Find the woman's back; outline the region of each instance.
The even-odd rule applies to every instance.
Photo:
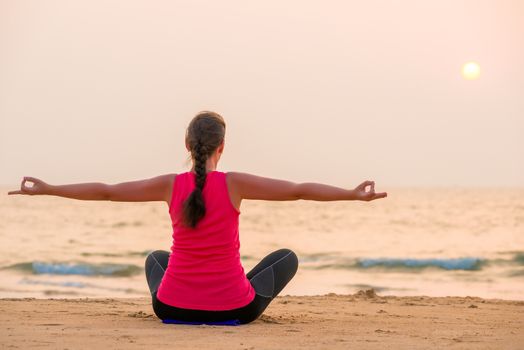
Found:
[[[169,210],[173,228],[173,243],[167,269],[158,290],[157,296],[159,300],[168,305],[195,310],[227,310],[245,306],[254,299],[255,292],[246,276],[240,261],[239,222],[240,213],[233,205],[229,196],[226,179],[226,172],[212,171],[207,174],[202,194],[207,212],[194,229],[184,225],[182,215],[184,202],[195,188],[195,173],[191,172],[182,173],[175,176]]]

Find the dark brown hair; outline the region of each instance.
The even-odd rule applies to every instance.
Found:
[[[225,134],[225,121],[219,114],[211,111],[201,111],[191,121],[186,132],[186,143],[191,153],[191,157],[194,161],[194,167],[196,175],[195,180],[196,187],[183,204],[183,221],[185,225],[194,228],[200,220],[204,217],[206,210],[202,193],[207,175],[206,162],[209,156],[222,144]]]

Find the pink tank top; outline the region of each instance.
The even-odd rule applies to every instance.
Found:
[[[180,308],[218,311],[239,308],[247,305],[255,298],[255,292],[246,276],[240,260],[239,225],[239,212],[233,205],[229,196],[226,180],[226,172],[212,171],[207,174],[203,192],[203,196],[207,212],[194,229],[183,226],[181,221],[182,205],[195,187],[195,173],[187,172],[176,175],[173,187],[173,192],[169,209],[173,230],[173,242],[167,268],[157,291],[157,298],[163,303]]]

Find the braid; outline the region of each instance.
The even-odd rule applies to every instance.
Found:
[[[206,172],[206,165],[207,155],[204,148],[201,143],[197,143],[194,148],[195,169],[196,175],[195,183],[196,187],[184,203],[183,212],[184,210],[184,218],[186,218],[186,225],[190,227],[194,228],[200,219],[204,217],[206,210],[203,195],[203,189],[207,175]]]
[[[206,214],[206,209],[203,195],[203,191],[206,180],[207,174],[206,164],[208,159],[224,140],[225,128],[225,123],[222,117],[216,113],[207,111],[203,111],[196,116],[191,122],[187,130],[186,139],[186,143],[194,161],[195,179],[195,188],[193,191],[183,203],[183,214],[182,219],[184,224],[189,227],[195,228],[197,224]]]
[[[205,147],[201,143],[197,143],[195,147],[195,161],[196,183],[196,187],[202,191],[204,186],[206,177],[206,163],[208,155]]]

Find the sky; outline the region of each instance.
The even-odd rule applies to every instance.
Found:
[[[524,0],[465,1],[461,0],[414,1],[156,1],[110,0],[78,1],[56,0],[0,0],[0,184],[18,186],[23,176],[34,176],[52,184],[91,182],[116,183],[189,170],[183,136],[190,119],[203,109],[219,112],[226,121],[226,147],[217,170],[237,171],[300,182],[319,182],[352,188],[366,179],[375,180],[379,191],[390,186],[524,186]],[[462,65],[473,60],[482,68],[478,80],[466,80],[461,75]]]

